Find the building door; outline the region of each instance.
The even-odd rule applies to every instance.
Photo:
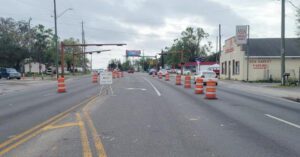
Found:
[[[228,64],[228,78],[231,79],[231,61],[229,61]]]

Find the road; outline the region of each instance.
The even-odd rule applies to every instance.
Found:
[[[29,92],[17,93],[0,97],[1,102],[0,109],[0,156],[73,156],[146,157],[160,156],[165,157],[197,157],[201,156],[224,157],[300,157],[300,104],[286,100],[241,90],[235,90],[219,85],[217,91],[218,100],[207,100],[204,95],[195,95],[193,89],[185,89],[181,86],[176,86],[173,77],[169,82],[144,74],[143,73],[128,74],[123,78],[115,79],[111,86],[98,86],[91,83],[91,78],[82,78],[67,82],[68,92],[64,94],[56,94],[53,85],[44,86],[39,89],[34,89]],[[18,136],[27,130],[47,120],[51,117],[65,111],[84,101],[83,106],[70,110],[65,114],[22,137]],[[5,142],[10,143],[4,146]]]

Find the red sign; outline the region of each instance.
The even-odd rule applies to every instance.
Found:
[[[234,38],[233,37],[225,41],[225,45],[224,50],[225,48],[225,53],[229,53],[234,51],[234,47],[233,42],[234,44]]]

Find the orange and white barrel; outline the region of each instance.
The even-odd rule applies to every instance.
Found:
[[[114,71],[113,70],[112,75],[113,79],[117,78],[116,77],[116,72]]]
[[[170,79],[169,73],[166,73],[165,77],[165,81],[169,81]]]
[[[186,77],[185,75],[185,81],[184,88],[191,88],[191,76],[187,75]]]
[[[206,99],[216,99],[216,82],[212,80],[208,80],[206,84],[206,94],[205,92],[206,96]]]
[[[203,94],[203,79],[199,77],[196,79],[195,92],[195,94]]]
[[[92,77],[92,81],[93,83],[97,83],[98,81],[98,74],[96,73],[94,73]]]
[[[181,75],[176,75],[176,85],[181,85]]]
[[[58,80],[58,86],[57,91],[58,93],[62,93],[66,92],[66,89],[64,81],[64,77],[59,77]]]
[[[162,79],[162,73],[159,73],[159,79]]]

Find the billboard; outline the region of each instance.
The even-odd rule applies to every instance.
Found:
[[[126,57],[140,57],[141,53],[141,50],[126,50]]]
[[[238,45],[247,44],[248,26],[246,25],[239,25],[237,26],[236,27],[236,42]]]

